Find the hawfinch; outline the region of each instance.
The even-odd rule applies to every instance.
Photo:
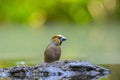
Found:
[[[62,42],[66,40],[66,38],[64,36],[60,35],[57,35],[53,36],[50,43],[46,49],[44,53],[44,61],[48,63],[56,61],[60,59],[61,53],[61,46]]]

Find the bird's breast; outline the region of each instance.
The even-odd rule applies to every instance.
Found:
[[[60,60],[59,59],[61,55],[61,47],[60,46],[50,45],[49,45],[46,50],[45,53],[46,62],[47,61],[51,61],[52,62],[56,60]]]
[[[51,46],[51,49],[54,55],[62,54],[61,53],[61,47],[59,46]]]

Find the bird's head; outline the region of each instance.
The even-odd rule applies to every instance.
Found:
[[[52,37],[52,43],[56,45],[61,45],[63,41],[68,40],[62,35],[56,35]]]

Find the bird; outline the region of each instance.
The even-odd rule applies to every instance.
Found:
[[[53,36],[50,43],[49,44],[46,49],[44,53],[44,62],[49,63],[56,61],[58,61],[60,59],[61,53],[61,46],[62,42],[67,40],[66,37],[65,37],[62,35],[58,34],[58,35]]]

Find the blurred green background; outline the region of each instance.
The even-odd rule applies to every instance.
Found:
[[[21,24],[30,25],[33,27],[39,27],[44,25],[48,23],[63,23],[67,24],[71,23],[78,24],[84,24],[100,22],[101,23],[108,23],[108,24],[112,22],[119,22],[120,18],[120,0],[41,0],[43,1],[37,0],[0,0],[0,23],[17,23]]]
[[[92,62],[96,64],[119,64],[120,62],[120,34],[120,23],[119,25],[120,19],[120,0],[40,0],[0,0],[0,67],[3,67],[16,66],[16,62],[20,62],[23,61],[27,63],[25,64],[32,65],[42,63],[44,62],[44,51],[46,47],[49,43],[52,36],[56,34],[61,34],[67,37],[68,40],[63,43],[62,46],[62,53],[61,60],[84,60]]]
[[[44,53],[45,49],[49,43],[53,35],[60,34],[64,35],[68,39],[62,45],[62,53],[61,60],[82,60],[91,62],[95,64],[101,64],[111,70],[111,75],[105,79],[100,79],[103,80],[120,80],[120,75],[119,77],[120,71],[120,22],[120,0],[0,0],[0,67],[7,67],[19,65],[23,62],[27,65],[32,65],[39,64],[44,62]]]

